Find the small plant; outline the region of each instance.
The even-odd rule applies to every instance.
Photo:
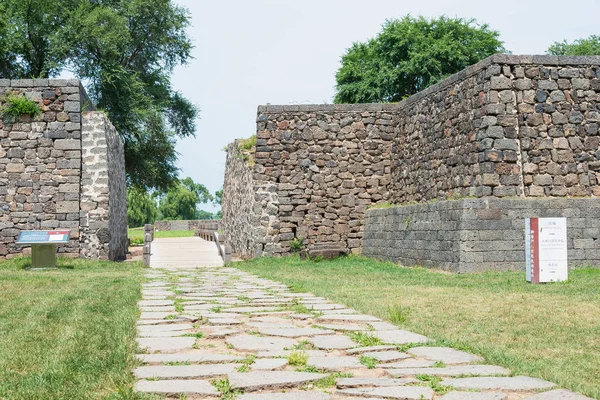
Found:
[[[237,368],[236,369],[237,372],[244,373],[250,372],[250,367],[248,365],[244,364]]]
[[[306,340],[303,340],[296,344],[293,349],[296,350],[311,350],[315,349],[314,345],[310,342]]]
[[[436,394],[442,395],[446,394],[452,390],[453,390],[453,386],[447,386],[441,385],[442,378],[438,376],[424,375],[416,375],[416,378],[421,381],[428,384],[429,387],[436,392]]]
[[[361,364],[365,366],[369,369],[371,369],[375,368],[378,363],[378,361],[376,358],[372,357],[365,356],[361,356],[359,360]]]
[[[254,148],[255,148],[257,143],[257,139],[256,135],[254,135],[249,138],[245,139],[239,141],[239,148],[242,150],[250,151]]]
[[[220,398],[224,400],[234,400],[240,392],[232,388],[227,378],[220,380],[214,380],[210,382],[221,394]]]
[[[213,307],[209,310],[213,313],[220,313],[222,309],[222,306],[216,306],[214,307]]]
[[[403,224],[405,229],[408,229],[409,225],[410,225],[411,219],[409,216],[406,216],[406,217]]]
[[[306,365],[308,359],[308,355],[303,351],[292,351],[287,358],[288,360],[289,365],[294,366],[301,367],[306,366]]]
[[[304,366],[299,368],[296,368],[296,372],[301,372],[316,373],[320,373],[324,372],[320,370],[313,366],[307,365]]]
[[[239,299],[237,300],[244,302],[250,302],[250,298],[246,296],[240,296],[236,298]]]
[[[377,346],[382,344],[383,342],[378,338],[369,333],[362,331],[354,331],[346,333],[351,339],[359,344],[364,347]]]
[[[205,335],[201,332],[196,332],[192,333],[187,333],[181,336],[184,337],[194,337],[198,339],[205,337],[203,336]]]
[[[291,252],[296,253],[302,250],[305,246],[303,242],[305,240],[302,238],[295,238],[289,242],[291,243],[290,244]]]
[[[174,307],[176,312],[180,314],[184,312],[183,301],[180,299],[175,299],[174,302]]]
[[[239,362],[242,364],[242,365],[236,369],[238,372],[247,373],[245,372],[250,372],[250,365],[251,365],[255,362],[256,356],[254,355],[249,355]]]
[[[173,320],[178,318],[178,315],[176,314],[170,314],[163,318],[166,320]]]
[[[388,306],[388,314],[389,312],[391,322],[397,325],[404,325],[407,321],[409,317],[411,311],[408,307],[403,307],[399,305]]]
[[[446,364],[441,361],[436,361],[433,365],[434,368],[445,368],[446,366]]]
[[[189,362],[176,361],[174,362],[165,362],[164,365],[173,366],[184,366],[193,365]]]
[[[17,95],[11,94],[2,100],[3,104],[0,108],[0,115],[7,123],[13,123],[19,120],[22,115],[26,115],[34,118],[41,115],[41,110],[37,102],[28,99],[23,95]]]
[[[349,373],[332,373],[326,377],[314,382],[314,386],[317,388],[325,389],[326,388],[330,388],[335,386],[337,382],[337,379],[344,378],[349,378],[353,377],[353,374]]]

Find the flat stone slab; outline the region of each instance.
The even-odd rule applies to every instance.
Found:
[[[422,335],[403,330],[389,330],[385,331],[375,331],[371,334],[386,343],[402,344],[415,343],[425,343],[430,341],[430,339]]]
[[[221,327],[216,327],[205,333],[208,338],[224,338],[228,336],[242,333],[243,332],[238,329],[234,329],[226,327],[220,328]]]
[[[248,322],[244,325],[255,328],[260,329],[295,329],[299,327],[295,325],[294,325],[287,321],[285,322],[280,323],[260,322],[255,322],[251,321],[253,322]]]
[[[317,326],[332,330],[341,331],[367,331],[368,329],[360,325],[356,324],[328,324],[319,323]]]
[[[344,335],[326,335],[324,336],[317,336],[310,338],[310,342],[316,347],[320,349],[346,349],[358,346],[357,344],[348,337]]]
[[[208,318],[208,323],[212,324],[213,325],[238,325],[243,323],[243,321],[233,318]]]
[[[370,322],[369,324],[373,329],[378,331],[389,330],[398,330],[397,326],[387,322]]]
[[[443,396],[440,400],[507,400],[507,395],[503,393],[493,392],[468,392],[452,391]]]
[[[154,332],[177,331],[184,331],[193,329],[193,324],[180,324],[172,323],[174,324],[152,325],[148,325],[138,326],[138,332],[142,333]]]
[[[305,337],[319,335],[331,335],[336,333],[332,330],[326,330],[314,328],[295,328],[273,329],[258,328],[258,332],[264,335],[272,336],[291,337],[289,338]]]
[[[140,332],[137,336],[143,338],[147,338],[172,337],[181,337],[181,336],[186,334],[187,333],[191,333],[188,331],[158,331],[154,332]]]
[[[331,395],[321,392],[300,391],[302,392],[280,393],[273,393],[251,394],[244,394],[237,397],[238,400],[329,400]]]
[[[225,309],[225,312],[230,313],[253,313],[263,311],[274,311],[280,309],[279,307],[267,306],[249,306],[245,307],[237,307],[229,308]]]
[[[288,365],[288,360],[284,358],[260,358],[255,360],[251,367],[252,371],[269,371],[281,369]]]
[[[299,386],[299,385],[321,379],[328,375],[322,374],[300,372],[278,371],[271,371],[267,372],[232,373],[228,375],[230,386],[234,389],[240,389],[246,391],[251,391],[277,389]]]
[[[217,397],[221,395],[209,381],[201,380],[162,380],[155,381],[141,380],[136,382],[134,390],[137,392],[154,393],[158,393],[170,396],[176,396],[180,394],[200,395],[204,396]]]
[[[410,400],[433,399],[434,392],[431,388],[418,386],[392,386],[388,387],[364,388],[345,389],[339,390],[337,393],[351,396],[373,398],[382,398],[404,400]]]
[[[418,357],[426,358],[430,360],[439,361],[447,365],[456,364],[462,364],[478,362],[482,362],[483,358],[479,356],[469,353],[450,348],[440,347],[416,347],[408,350],[408,353]]]
[[[257,358],[276,358],[281,357],[286,358],[292,353],[297,353],[302,352],[310,357],[314,356],[315,357],[323,357],[327,354],[325,351],[317,350],[281,350],[277,351],[261,351],[256,354]]]
[[[177,337],[175,338],[137,338],[138,346],[141,348],[147,348],[149,352],[161,351],[162,352],[174,352],[184,350],[191,350],[197,338],[191,337]]]
[[[525,376],[519,376],[515,377],[479,377],[459,378],[445,379],[440,383],[445,386],[450,386],[460,390],[491,390],[514,391],[529,391],[550,389],[556,386],[554,383],[539,379]]]
[[[400,386],[405,385],[411,383],[415,383],[419,381],[411,378],[405,379],[375,378],[342,378],[337,380],[336,386],[341,389],[349,388],[366,387],[371,387]]]
[[[576,393],[566,390],[562,389],[554,390],[537,394],[526,398],[526,400],[593,400],[592,398]]]
[[[365,368],[365,366],[361,364],[358,358],[349,356],[332,356],[330,357],[309,357],[307,361],[307,365],[312,366],[318,369],[333,371],[348,369]]]
[[[359,354],[369,352],[390,351],[396,350],[396,346],[383,345],[379,345],[381,346],[372,346],[355,348],[347,350],[346,349],[346,354],[350,355],[353,354]]]
[[[145,320],[143,319],[150,320],[157,320],[164,319],[168,316],[176,314],[175,312],[141,312],[141,314],[140,319]]]
[[[392,363],[385,363],[377,365],[378,368],[386,368],[390,369],[391,368],[395,369],[406,368],[424,368],[433,367],[437,362],[430,360],[410,359],[406,359],[401,361]]]
[[[233,362],[244,359],[242,357],[222,354],[199,352],[191,352],[187,353],[156,354],[139,354],[135,357],[145,363],[156,363],[179,362],[208,363],[214,363]]]
[[[382,363],[392,362],[409,358],[411,357],[405,353],[397,351],[376,351],[374,352],[366,352],[362,353],[362,356],[375,358],[378,361]]]
[[[133,372],[136,377],[142,379],[158,378],[165,379],[179,379],[200,378],[217,376],[229,374],[234,371],[240,365],[232,364],[212,364],[210,365],[197,365],[167,366],[163,365],[157,366],[144,366],[133,369]]]
[[[174,304],[173,300],[142,300],[138,302],[138,306],[148,307],[165,306],[171,306]]]
[[[400,376],[428,375],[441,376],[456,376],[467,375],[476,376],[509,375],[510,371],[502,367],[489,365],[459,365],[457,366],[453,366],[441,368],[406,368],[394,370],[388,370],[389,375]]]
[[[249,335],[240,335],[227,338],[226,342],[234,347],[235,349],[243,351],[272,351],[283,350],[287,348],[290,348],[297,344],[295,340],[283,338],[267,337],[260,337]]]
[[[377,318],[369,315],[357,314],[329,314],[320,316],[315,320],[320,321],[351,321],[349,322],[356,321],[362,322],[377,321],[381,321]]]

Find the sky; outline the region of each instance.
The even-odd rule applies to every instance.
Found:
[[[555,41],[572,40],[600,33],[597,20],[600,10],[600,0],[543,1],[533,0],[505,0],[497,2],[474,0],[451,1],[441,0],[403,1],[399,0],[175,0],[176,4],[187,8],[192,16],[188,33],[194,43],[193,58],[187,65],[176,68],[172,77],[172,85],[200,108],[196,137],[182,140],[178,143],[180,178],[188,177],[203,184],[213,193],[223,186],[226,153],[222,149],[236,138],[246,138],[255,134],[257,106],[268,104],[320,104],[333,102],[335,78],[341,56],[354,42],[364,41],[377,35],[386,19],[400,18],[405,15],[432,17],[442,16],[472,18],[500,32],[505,48],[515,54],[542,54]],[[217,211],[212,205],[201,205],[202,210]]]

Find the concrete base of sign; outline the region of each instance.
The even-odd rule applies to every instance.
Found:
[[[32,247],[32,263],[31,268],[54,268],[57,266],[56,259],[56,244],[33,244]]]

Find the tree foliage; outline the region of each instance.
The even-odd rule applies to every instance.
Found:
[[[158,211],[156,202],[145,190],[131,186],[127,191],[127,215],[128,225],[131,227],[140,227],[146,224],[153,224],[157,217]]]
[[[99,109],[105,110],[124,140],[127,172],[129,183],[138,187],[166,190],[177,178],[175,142],[179,138],[193,136],[195,132],[196,107],[171,87],[170,76],[175,66],[186,63],[190,58],[191,42],[186,33],[189,22],[189,15],[186,9],[175,5],[172,0],[3,0],[0,4],[0,77],[23,78],[56,76],[63,70],[69,70],[88,83],[88,93]]]
[[[592,35],[587,38],[581,38],[576,40],[571,43],[565,40],[562,42],[556,42],[548,48],[547,53],[552,55],[573,56],[600,55],[600,36],[596,35]]]
[[[389,20],[384,24],[381,32],[374,38],[362,43],[356,43],[341,57],[341,66],[336,75],[336,88],[335,103],[397,102],[493,54],[505,51],[498,32],[490,29],[487,24],[480,25],[474,20],[466,20],[459,18],[449,18],[444,16],[429,20],[422,17],[415,18],[410,15],[398,20]]]
[[[206,187],[202,184],[196,183],[188,177],[175,184],[160,198],[159,205],[159,213],[161,219],[172,220],[192,220],[196,218],[197,212],[197,206],[202,203],[207,203],[213,201],[213,197]]]

